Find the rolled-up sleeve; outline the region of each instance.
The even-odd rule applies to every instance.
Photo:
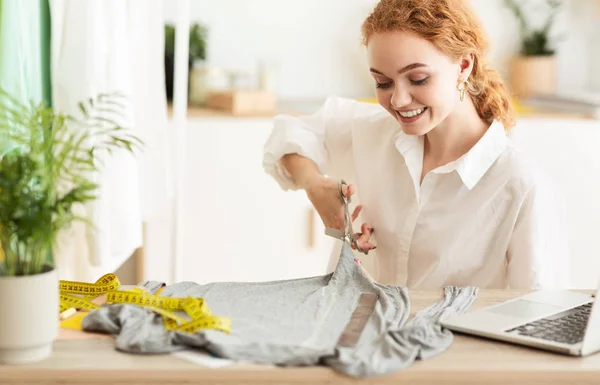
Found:
[[[279,115],[274,118],[273,129],[264,146],[263,167],[266,173],[272,176],[284,190],[297,190],[298,188],[281,162],[281,158],[287,154],[296,153],[309,159],[315,163],[322,174],[327,174],[329,154],[326,143],[326,130],[336,130],[344,127],[344,120],[348,118],[357,102],[351,99],[335,97],[329,97],[318,111],[312,115],[302,116]]]
[[[570,257],[568,239],[568,228],[566,219],[565,200],[561,193],[551,184],[534,184],[529,190],[525,197],[512,235],[507,254],[507,279],[510,289],[564,289],[569,287]]]

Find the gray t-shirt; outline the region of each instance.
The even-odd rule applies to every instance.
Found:
[[[475,287],[445,287],[443,300],[419,312],[409,321],[410,304],[406,287],[378,285],[368,278],[348,245],[344,244],[336,270],[332,274],[301,279],[254,283],[213,283],[202,285],[190,282],[182,282],[166,287],[160,296],[177,297],[203,297],[214,316],[229,317],[232,322],[231,334],[210,330],[201,330],[193,334],[165,330],[160,315],[134,305],[108,305],[94,311],[84,318],[82,325],[85,331],[101,331],[116,335],[116,349],[133,353],[164,353],[192,347],[204,349],[218,356],[231,359],[288,366],[325,364],[345,374],[360,377],[386,374],[405,368],[416,359],[428,358],[444,351],[452,342],[452,332],[441,328],[438,321],[447,315],[463,313],[471,305],[478,293]],[[143,285],[155,292],[160,285],[146,281]]]

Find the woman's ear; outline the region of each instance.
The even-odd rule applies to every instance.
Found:
[[[465,55],[459,59],[459,64],[460,68],[459,75],[459,82],[461,82],[467,80],[471,74],[474,64],[474,55],[470,53],[466,55]]]

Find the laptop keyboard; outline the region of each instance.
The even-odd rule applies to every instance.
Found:
[[[575,344],[581,342],[583,338],[592,307],[591,302],[557,314],[528,323],[506,331],[507,332],[516,332],[520,335],[568,344]]]

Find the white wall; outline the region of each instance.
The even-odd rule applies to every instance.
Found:
[[[600,180],[597,176],[600,169],[600,122],[592,120],[584,121],[550,119],[546,120],[530,119],[521,119],[518,126],[510,132],[513,143],[535,160],[556,185],[566,202],[566,214],[568,238],[570,250],[570,287],[576,289],[597,289],[600,273],[600,244],[598,240],[600,228]]]
[[[192,0],[192,20],[199,20],[210,26],[210,34],[208,52],[208,61],[216,66],[242,70],[254,73],[259,59],[263,58],[274,59],[279,69],[279,91],[282,96],[296,97],[321,97],[331,94],[360,96],[370,91],[370,84],[363,49],[360,44],[360,24],[376,0],[303,0],[299,1],[279,0],[218,0]],[[167,19],[171,20],[175,13],[167,8]]]
[[[561,90],[586,88],[590,83],[593,73],[590,65],[594,55],[600,53],[600,46],[597,46],[592,36],[596,26],[600,23],[600,12],[596,9],[599,3],[595,0],[566,0],[553,29],[553,36],[559,36],[560,40],[556,43],[558,64],[557,87]],[[520,41],[518,31],[518,24],[512,13],[503,6],[503,0],[470,0],[473,6],[482,21],[491,43],[489,59],[493,66],[500,71],[503,76],[507,77],[510,59],[520,51]],[[540,25],[546,20],[533,16],[533,23]],[[527,0],[534,6],[544,0]],[[525,4],[526,0],[518,0]]]
[[[279,69],[278,93],[284,98],[321,98],[333,94],[354,97],[364,97],[372,94],[372,80],[368,74],[364,48],[360,43],[360,25],[378,0],[303,0],[299,1],[281,0],[191,0],[191,19],[207,23],[210,28],[208,60],[213,65],[247,72],[254,76],[259,58],[267,58],[276,62]],[[582,87],[594,83],[600,90],[600,75],[590,79],[592,58],[600,66],[600,54],[591,49],[600,36],[595,25],[600,24],[600,11],[596,9],[598,0],[568,0],[557,26],[557,32],[566,34],[558,53],[559,66],[558,85],[561,89]],[[489,57],[493,66],[506,76],[509,59],[519,48],[517,25],[511,13],[503,7],[503,0],[471,0],[472,5],[484,23],[492,45]],[[177,0],[167,2],[165,11],[167,20],[173,20],[175,15],[175,4]],[[593,36],[597,34],[595,39],[583,36]]]

